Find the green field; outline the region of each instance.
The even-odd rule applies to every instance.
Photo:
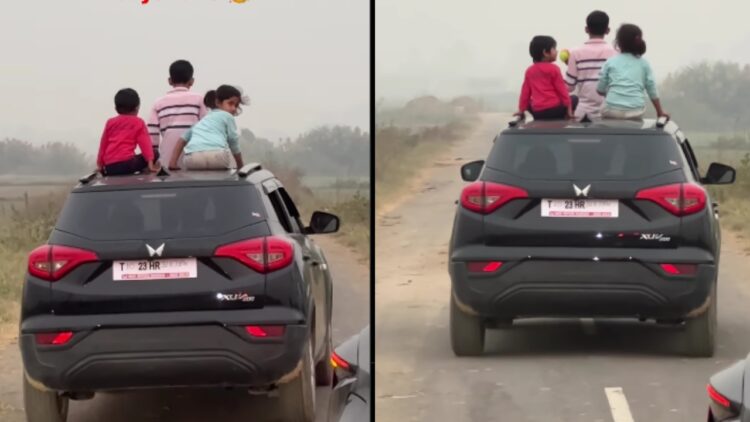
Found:
[[[743,159],[745,158],[746,154],[750,154],[750,149],[728,149],[706,148],[693,148],[701,168],[704,172],[712,162],[719,162],[727,165],[736,166],[740,166]]]

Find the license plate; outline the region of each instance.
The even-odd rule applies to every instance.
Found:
[[[197,260],[194,258],[183,258],[179,259],[164,259],[132,261],[113,261],[113,277],[114,281],[164,280],[171,279],[197,278]]]
[[[541,213],[542,217],[558,217],[581,218],[617,218],[619,210],[619,201],[615,200],[570,199],[542,199]]]

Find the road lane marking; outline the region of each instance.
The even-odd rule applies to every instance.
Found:
[[[610,407],[613,419],[614,422],[634,422],[626,397],[621,387],[606,387],[605,391]]]

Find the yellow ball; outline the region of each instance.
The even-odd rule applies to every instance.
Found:
[[[559,56],[560,60],[566,64],[568,63],[569,56],[570,54],[568,50],[566,49],[564,49],[560,51]]]

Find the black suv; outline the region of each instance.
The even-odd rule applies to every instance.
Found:
[[[483,353],[485,328],[506,327],[515,319],[526,317],[631,317],[682,326],[688,355],[712,356],[716,326],[716,291],[720,246],[720,232],[717,209],[704,185],[733,183],[735,170],[714,162],[702,178],[696,158],[687,139],[674,122],[601,120],[594,122],[540,121],[527,123],[515,122],[496,137],[487,161],[475,161],[462,166],[462,178],[472,183],[462,189],[450,243],[449,270],[452,282],[449,329],[455,355],[475,355]]]
[[[293,200],[272,173],[253,163],[237,171],[166,173],[101,178],[93,174],[83,179],[69,196],[47,244],[31,251],[23,293],[20,329],[20,345],[25,370],[24,385],[25,406],[29,422],[65,421],[69,399],[91,398],[95,392],[168,387],[236,387],[258,392],[279,394],[279,409],[286,421],[314,421],[315,383],[330,384],[333,375],[329,360],[331,346],[332,284],[325,257],[308,235],[337,232],[340,220],[331,214],[314,212],[310,226],[304,226]]]

